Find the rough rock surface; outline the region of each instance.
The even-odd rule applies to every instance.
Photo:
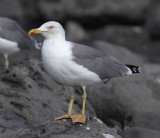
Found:
[[[19,2],[16,0],[12,1],[8,0],[1,0],[0,9],[1,9],[0,16],[4,17],[8,17],[17,19],[23,17],[23,12],[22,7],[21,7]]]
[[[158,130],[160,131],[160,116],[158,112],[156,113],[148,112],[138,111],[140,112],[136,112],[130,113],[126,116],[124,121],[124,125],[126,128],[129,127],[138,127],[145,128],[149,129]]]
[[[89,37],[86,32],[82,27],[82,26],[75,22],[68,22],[66,25],[66,38],[67,40],[79,43],[83,42],[89,39]]]
[[[95,41],[92,46],[97,49],[104,52],[106,54],[114,57],[118,59],[124,63],[127,64],[133,64],[141,66],[146,62],[146,59],[143,57],[134,53],[127,49],[122,46],[116,45],[112,43],[108,43],[104,41]],[[132,61],[132,63],[129,62]]]
[[[34,22],[40,24],[44,20],[56,20],[64,22],[66,22],[70,19],[73,19],[78,20],[85,23],[90,24],[91,21],[93,21],[91,25],[96,25],[96,27],[99,23],[97,22],[103,23],[101,24],[108,23],[113,23],[118,21],[122,23],[129,22],[129,23],[133,21],[133,22],[137,23],[142,22],[147,18],[147,14],[146,14],[149,10],[150,8],[151,0],[122,0],[118,1],[108,0],[109,1],[103,0],[80,0],[82,1],[76,0],[53,0],[55,1],[47,0],[35,0],[34,2],[31,0],[17,0],[13,1],[9,0],[1,0],[1,9],[0,16],[5,16],[11,18],[16,19],[22,23],[24,25],[28,25],[24,23],[32,23]],[[9,11],[7,10],[10,9]],[[122,18],[123,20],[120,19]]]
[[[77,124],[72,124],[70,120],[66,120],[56,121],[46,120],[45,122],[33,125],[27,124],[28,122],[24,119],[23,118],[12,113],[2,112],[1,110],[1,113],[5,116],[1,117],[0,118],[0,123],[1,121],[0,130],[1,130],[0,137],[3,138],[11,138],[9,137],[18,138],[65,138],[89,138],[98,137],[105,138],[105,135],[109,135],[115,138],[120,138],[122,137],[118,135],[107,127],[105,124],[95,117],[89,118],[86,123],[85,125]]]
[[[85,125],[76,124],[72,124],[71,120],[67,120],[53,121],[54,117],[58,116],[63,115],[67,112],[68,108],[68,104],[70,100],[70,94],[73,89],[59,85],[47,74],[42,65],[41,61],[35,59],[31,60],[26,60],[21,63],[17,63],[6,70],[6,69],[1,68],[0,77],[0,114],[0,138],[8,138],[12,137],[17,138],[39,138],[37,137],[46,138],[78,138],[85,137],[83,138],[104,137],[110,135],[116,138],[121,138],[117,133],[110,129],[100,120],[93,116],[96,116],[94,110],[87,100],[86,107],[86,114],[87,120]],[[82,103],[82,99],[80,91],[76,91],[76,98],[73,107],[72,113],[76,114],[81,112]]]
[[[124,130],[121,134],[122,137],[127,138],[159,138],[160,136],[160,131],[155,131],[155,130],[140,128],[136,127],[134,128],[135,127]]]
[[[158,77],[156,76],[145,74],[138,74],[140,75],[135,75],[119,78],[117,78],[109,80],[107,84],[105,85],[90,87],[88,90],[88,96],[89,100],[93,106],[97,114],[97,116],[105,122],[109,118],[117,120],[121,122],[125,117],[128,113],[138,111],[144,112],[155,113],[155,114],[160,112],[160,96],[159,94],[160,86],[156,79]]]
[[[17,134],[17,136],[20,131],[17,130],[21,130],[29,128],[30,126],[29,122],[24,118],[23,117],[11,112],[1,111],[0,112],[0,137],[3,138],[7,138],[11,137],[16,138],[16,134]]]
[[[126,47],[132,51],[137,53],[141,55],[146,57],[148,61],[153,62],[160,62],[159,53],[160,49],[159,44],[160,46],[160,41],[157,39],[156,41],[152,40],[148,32],[144,27],[136,26],[131,26],[113,25],[110,25],[106,26],[96,30],[89,31],[90,36],[91,36],[92,40],[101,40],[115,44],[118,46],[122,46]],[[153,25],[155,27],[154,29],[158,31],[159,29]],[[155,23],[159,24],[158,21]],[[152,23],[152,20],[151,21]]]
[[[44,69],[43,66],[40,61],[36,60],[32,61],[23,61],[23,64],[14,65],[7,70],[3,69],[1,70],[0,75],[0,108],[15,112],[16,113],[26,118],[30,121],[38,123],[42,122],[49,119],[53,119],[53,118],[58,116],[63,115],[67,112],[70,99],[71,93],[73,89],[66,87],[64,87],[56,83],[48,74]],[[81,111],[82,100],[81,93],[78,93],[78,96],[76,93],[76,102],[74,106],[73,107],[73,113],[80,113]],[[88,117],[89,116],[93,116],[95,115],[94,110],[88,102],[86,108],[88,109],[86,113]]]
[[[159,0],[69,0],[1,0],[0,9],[0,16],[8,17],[15,20],[28,32],[30,29],[39,27],[42,24],[50,20],[55,20],[61,23],[64,27],[66,31],[67,39],[84,44],[92,46],[102,51],[119,59],[125,63],[139,65],[142,67],[143,74],[121,78],[110,79],[107,84],[93,87],[87,89],[88,97],[86,110],[87,118],[91,119],[85,125],[81,126],[78,124],[72,125],[70,120],[64,121],[53,121],[53,117],[62,115],[67,112],[69,102],[72,89],[68,87],[64,87],[58,84],[47,74],[39,60],[23,61],[23,56],[32,57],[36,56],[40,57],[40,53],[35,54],[34,50],[27,53],[22,53],[15,55],[9,57],[12,65],[8,70],[3,69],[4,56],[0,56],[0,138],[63,138],[74,137],[117,138],[119,133],[125,138],[160,138],[159,114],[160,110],[160,97],[159,93],[160,89],[160,48],[159,31],[160,25],[159,10],[160,4]],[[76,91],[76,99],[73,108],[73,114],[81,112],[82,103],[81,90]],[[107,126],[96,121],[96,119],[89,117],[98,115],[107,125]],[[33,37],[42,42],[44,38],[37,35]],[[129,49],[139,54],[139,56],[129,51]],[[147,61],[152,62],[147,64]]]
[[[160,36],[160,16],[159,18],[160,10],[160,5],[158,4],[152,8],[150,12],[145,25],[146,25],[146,28],[148,32],[149,32],[152,37],[154,37],[159,38]]]
[[[120,1],[112,0],[80,0],[44,0],[13,0],[15,1],[7,0],[1,0],[0,11],[0,16],[3,16],[11,18],[15,20],[27,31],[32,28],[38,27],[45,22],[50,20],[54,20],[59,21],[62,25],[67,27],[69,22],[70,34],[74,34],[72,38],[69,34],[68,38],[77,42],[87,41],[91,42],[89,44],[94,40],[103,40],[108,41],[114,43],[118,45],[122,45],[130,49],[135,52],[146,56],[150,62],[160,62],[159,49],[160,42],[158,38],[156,41],[149,36],[154,36],[159,37],[159,6],[160,2],[157,0],[118,0]]]
[[[109,25],[100,29],[93,32],[92,31],[93,37],[94,38],[100,40],[104,40],[108,42],[115,43],[113,44],[121,45],[125,46],[129,48],[133,51],[140,51],[149,41],[150,40],[148,32],[142,27],[138,26],[129,26],[113,25]]]
[[[159,61],[159,50],[160,52],[159,43],[160,45],[159,41],[153,42],[149,35],[149,34],[143,27],[137,26],[128,26],[114,25],[111,25],[104,27],[95,31],[95,30],[90,32],[91,37],[94,41],[96,39],[101,40],[115,44],[117,44],[117,46],[121,46],[126,47],[132,51],[142,55],[143,56],[145,56],[149,61],[153,61],[151,60],[154,59],[154,61]],[[158,31],[158,28],[157,29]]]
[[[128,19],[132,20],[137,19],[141,20],[145,17],[144,14],[148,9],[150,2],[150,0],[141,0],[143,1],[135,0],[134,1],[128,0],[120,0],[119,2],[111,0],[106,1],[104,0],[87,0],[89,1],[83,0],[80,1],[76,0],[70,0],[66,1],[64,0],[56,1],[52,1],[48,0],[46,1],[40,0],[39,6],[43,15],[49,19],[65,19],[66,16],[70,16],[76,18],[85,18],[86,21],[88,17],[100,18],[99,17],[107,15],[110,16],[119,16]],[[136,6],[136,11],[135,9]],[[65,10],[65,14],[64,12]]]

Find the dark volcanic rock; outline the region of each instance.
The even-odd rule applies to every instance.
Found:
[[[78,18],[90,17],[95,17],[93,18],[100,17],[104,17],[103,19],[107,18],[108,17],[103,15],[121,17],[133,20],[136,19],[143,19],[144,17],[144,12],[148,9],[150,2],[150,0],[144,0],[140,1],[136,0],[130,1],[132,0],[121,0],[118,2],[119,1],[107,0],[109,1],[103,0],[87,0],[89,1],[83,0],[80,1],[76,0],[68,0],[66,5],[68,8],[68,14],[71,16]],[[136,11],[135,9],[136,7]]]
[[[118,135],[107,127],[107,126],[98,119],[94,117],[95,118],[91,118],[88,120],[87,121],[85,125],[76,124],[72,124],[70,120],[58,121],[46,121],[40,124],[29,126],[31,127],[25,128],[18,128],[20,129],[15,128],[9,129],[6,127],[3,128],[7,131],[5,131],[1,138],[11,138],[9,137],[18,138],[59,138],[99,138],[108,138],[109,136],[115,138],[120,138],[122,137]]]
[[[13,111],[18,114],[24,117],[28,120],[33,123],[38,123],[43,122],[47,120],[53,120],[55,116],[56,117],[62,115],[63,115],[67,112],[70,99],[71,93],[73,89],[59,85],[52,79],[44,69],[43,66],[40,61],[36,60],[31,60],[33,61],[23,61],[23,64],[18,63],[7,70],[3,69],[1,69],[0,76],[0,108],[4,110]],[[74,106],[73,107],[73,114],[82,112],[81,111],[82,101],[82,94],[80,93],[76,93],[76,97]],[[95,116],[94,110],[88,102],[87,101],[86,107],[87,111],[86,113],[87,117],[94,116]]]
[[[17,63],[13,65],[7,70],[2,68],[0,74],[0,109],[6,112],[0,112],[0,138],[11,138],[9,137],[17,138],[65,138],[80,138],[107,137],[121,138],[116,132],[109,128],[100,120],[92,116],[96,116],[94,110],[87,100],[86,107],[86,116],[87,120],[85,125],[75,124],[73,125],[70,119],[66,120],[53,121],[54,117],[58,116],[63,115],[67,112],[70,99],[71,92],[74,90],[69,87],[65,87],[58,84],[52,79],[44,69],[40,61],[36,59],[30,60],[24,60],[23,63]],[[80,91],[76,91],[76,97],[72,113],[76,114],[81,112],[82,103],[82,99]]]
[[[5,17],[13,18],[18,19],[22,18],[23,16],[23,11],[21,6],[19,2],[17,1],[19,0],[10,1],[12,0],[1,0],[0,9],[0,16]]]
[[[140,128],[136,127],[138,128],[134,127],[136,128],[131,128],[124,130],[121,134],[122,137],[127,138],[159,138],[160,136],[160,131],[157,131],[149,129]]]
[[[12,137],[16,138],[16,133],[19,134],[17,133],[21,131],[20,130],[26,129],[30,127],[31,127],[31,126],[26,119],[16,114],[9,112],[4,111],[0,111],[0,137],[3,138],[9,138],[9,136]],[[13,135],[14,133],[14,137]]]
[[[160,13],[160,6],[159,5],[152,7],[152,8],[150,12],[149,16],[146,21],[146,28],[152,37],[154,37],[159,38],[160,36],[160,15],[159,17]]]
[[[104,41],[96,41],[93,43],[93,47],[101,51],[106,54],[114,57],[118,59],[124,63],[126,64],[133,64],[137,65],[142,66],[142,65],[145,61],[145,58],[139,55],[135,54],[127,49],[121,46],[113,44],[114,43],[108,43]],[[131,62],[132,60],[132,63]]]
[[[91,19],[91,18],[95,20],[96,21],[95,19],[99,18],[99,19],[104,21],[107,20],[107,16],[120,17],[124,18],[122,19],[133,20],[141,20],[145,19],[146,14],[145,14],[149,7],[150,1],[151,0],[140,0],[142,1],[136,0],[120,0],[119,2],[111,0],[105,1],[107,0],[87,0],[89,1],[84,0],[78,1],[80,0],[67,0],[69,1],[61,0],[52,1],[50,0],[45,0],[47,1],[40,0],[39,3],[38,2],[40,8],[39,8],[45,17],[50,20],[52,19],[61,20],[66,20],[64,19],[68,17],[67,16],[78,19],[81,19],[81,21],[85,21]],[[92,25],[95,23],[94,21]],[[136,11],[135,9],[136,7]]]
[[[157,76],[152,75],[148,74],[136,74],[138,75],[133,75],[120,78],[116,78],[109,80],[107,84],[99,86],[90,87],[87,91],[88,91],[88,96],[89,100],[94,108],[96,112],[97,116],[105,122],[110,118],[122,122],[127,114],[132,113],[139,111],[144,112],[156,114],[160,112],[160,96],[159,92],[160,88],[159,82],[157,80]]]
[[[33,23],[33,21],[38,24],[44,20],[57,20],[66,22],[67,21],[71,19],[77,19],[77,20],[89,23],[93,21],[91,25],[97,24],[98,26],[98,22],[102,22],[102,23],[110,21],[112,22],[116,22],[118,21],[124,23],[128,21],[134,21],[135,23],[143,21],[146,18],[147,14],[146,14],[149,9],[150,3],[151,0],[122,0],[118,1],[108,0],[109,1],[103,0],[80,0],[82,1],[76,0],[43,0],[34,0],[36,1],[28,0],[13,0],[15,1],[7,0],[1,0],[0,11],[0,16],[3,16],[13,18],[18,20],[23,23],[23,20],[27,23]],[[31,20],[29,22],[25,19],[27,19]],[[39,22],[35,21],[39,19]],[[121,19],[122,17],[123,21]]]
[[[9,112],[4,111],[0,111],[0,124],[1,128],[4,127],[2,128],[7,128],[14,129],[12,128],[17,129],[22,128],[26,128],[30,126],[27,120],[24,118],[16,114]]]
[[[122,124],[117,121],[110,119],[109,118],[106,122],[107,126],[113,130],[114,131],[118,133],[121,132],[123,127],[122,128]]]
[[[159,77],[160,73],[160,64],[148,64],[150,63],[144,65],[144,70],[149,73],[152,74],[157,74]]]
[[[146,53],[149,47],[150,39],[149,34],[144,28],[137,26],[127,26],[115,25],[111,25],[109,26],[108,26],[93,32],[90,34],[92,35],[94,39],[103,40],[110,42],[114,44],[121,45],[127,47],[129,49],[130,49],[135,52],[140,53],[140,52],[144,54]]]
[[[159,53],[160,49],[159,44],[160,46],[160,41],[155,41],[151,39],[148,32],[143,27],[137,26],[131,26],[113,25],[109,25],[109,26],[93,31],[87,32],[91,35],[92,40],[101,40],[109,42],[115,44],[119,46],[123,46],[129,49],[134,52],[146,57],[150,62],[155,62],[159,63],[160,61],[160,57]]]
[[[66,38],[67,40],[79,43],[83,42],[89,39],[89,36],[86,32],[82,27],[82,26],[77,23],[73,22],[68,22],[66,26]]]
[[[67,15],[67,9],[68,9],[65,4],[66,3],[68,2],[64,0],[57,0],[51,1],[53,0],[48,0],[42,1],[44,0],[39,0],[37,4],[38,4],[39,9],[42,14],[42,16],[46,18],[48,20],[60,20],[62,21],[66,19],[67,18],[66,13]]]
[[[93,31],[93,36],[94,38],[99,40],[103,40],[120,45],[128,46],[130,48],[134,48],[134,50],[138,50],[136,49],[141,48],[143,44],[145,44],[149,42],[149,35],[145,29],[139,26],[130,26],[114,25],[110,25],[95,31],[94,33]],[[141,44],[141,47],[140,46]]]
[[[31,0],[13,0],[15,1],[9,0],[1,0],[0,9],[0,16],[5,17],[7,17],[15,20],[19,22],[18,23],[22,25],[24,29],[25,28],[28,27],[28,28],[32,26],[33,23],[39,24],[43,18],[41,14],[38,9],[38,0],[33,1]]]
[[[124,127],[139,127],[151,129],[155,130],[159,130],[160,132],[160,116],[158,112],[156,113],[148,112],[144,112],[138,111],[140,112],[135,112],[128,114],[125,118],[124,123]]]

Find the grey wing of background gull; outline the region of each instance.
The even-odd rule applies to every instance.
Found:
[[[14,21],[10,19],[2,17],[0,17],[0,37],[5,39],[8,40],[12,41],[17,42],[19,47],[24,50],[25,49],[31,49],[38,48],[38,44],[32,37],[28,36],[28,34],[24,32],[22,28]]]
[[[99,75],[100,79],[104,80],[115,77],[119,77],[127,74],[128,72],[128,68],[122,63],[116,59],[110,56],[108,56],[102,53],[102,52],[95,49],[91,47],[82,45],[80,44],[72,43],[73,47],[72,50],[74,59],[72,60],[75,62],[79,64],[84,66],[85,67],[89,70],[93,72],[94,72]]]

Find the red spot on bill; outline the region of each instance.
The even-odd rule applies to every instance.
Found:
[[[34,35],[35,33],[36,32],[31,32],[30,35]]]

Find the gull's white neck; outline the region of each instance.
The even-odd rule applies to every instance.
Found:
[[[64,29],[60,29],[60,30],[47,34],[45,34],[45,40],[48,41],[58,42],[62,42],[66,41],[65,37],[65,33]]]
[[[72,47],[69,42],[65,40],[65,34],[61,33],[57,34],[55,36],[55,34],[51,36],[46,38],[43,43],[42,50],[42,58],[52,59],[52,61],[55,60],[63,58],[66,58],[71,59],[71,54],[72,56],[71,49]]]
[[[55,42],[62,41],[67,41],[65,39],[65,35],[61,34],[56,34],[46,37],[45,41],[46,40],[53,41]]]

